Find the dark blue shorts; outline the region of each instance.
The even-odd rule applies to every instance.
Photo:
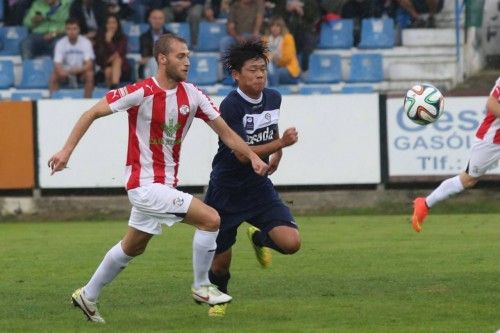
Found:
[[[267,204],[259,206],[250,211],[235,213],[229,213],[219,212],[221,219],[221,223],[219,233],[217,239],[217,246],[216,253],[221,253],[229,249],[236,241],[237,229],[245,221],[258,228],[263,232],[266,233],[277,226],[288,226],[294,228],[298,228],[291,213],[289,208],[280,200],[275,200]]]

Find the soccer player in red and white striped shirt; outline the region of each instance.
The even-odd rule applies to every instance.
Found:
[[[74,305],[80,307],[89,320],[104,323],[96,307],[96,302],[103,286],[111,282],[126,265],[136,256],[142,254],[153,235],[161,233],[162,224],[172,225],[180,221],[197,227],[193,241],[193,259],[194,281],[191,294],[196,301],[212,305],[229,302],[232,297],[221,292],[209,282],[208,273],[214,255],[220,220],[217,211],[191,195],[176,189],[181,144],[194,118],[201,118],[217,133],[222,141],[233,150],[246,156],[251,162],[254,172],[263,176],[269,168],[223,120],[212,100],[193,85],[185,82],[189,66],[189,51],[184,40],[173,34],[165,34],[155,43],[154,55],[158,63],[158,71],[155,77],[111,91],[101,100],[83,114],[77,122],[63,148],[47,162],[53,173],[63,170],[77,144],[95,119],[120,111],[128,112],[129,131],[126,176],[126,188],[132,207],[128,229],[123,239],[110,249],[88,283],[74,292],[72,298]]]
[[[500,78],[499,76],[487,100],[486,108],[487,112],[483,121],[476,132],[476,139],[471,149],[469,161],[465,171],[454,177],[445,180],[426,198],[420,197],[415,199],[414,204],[414,210],[412,218],[412,226],[416,232],[420,232],[422,224],[428,213],[429,208],[437,203],[446,199],[453,195],[461,192],[465,189],[473,187],[482,175],[496,162],[500,159]]]

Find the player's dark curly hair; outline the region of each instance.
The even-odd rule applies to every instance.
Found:
[[[263,59],[267,65],[268,61],[267,54],[269,50],[266,44],[260,40],[251,39],[246,41],[241,44],[237,43],[233,45],[222,55],[221,60],[225,68],[230,72],[233,70],[240,72],[244,64],[247,60],[258,59]]]

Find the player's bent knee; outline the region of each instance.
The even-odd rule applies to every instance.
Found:
[[[460,179],[464,188],[470,188],[474,187],[477,183],[479,179],[478,177],[473,177],[467,174],[464,174],[464,175],[460,177]]]
[[[289,242],[283,246],[281,248],[283,252],[283,254],[293,254],[299,251],[301,246],[300,240],[298,240],[294,242]]]
[[[211,207],[208,207],[208,209],[201,222],[198,227],[203,230],[210,231],[216,231],[219,229],[220,223],[220,217],[217,211]]]

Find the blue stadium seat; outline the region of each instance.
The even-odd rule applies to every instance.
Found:
[[[37,100],[42,99],[42,93],[38,91],[16,91],[11,94],[11,98],[10,99],[15,101],[26,100]]]
[[[26,27],[20,26],[10,26],[8,27],[0,27],[0,39],[3,46],[0,50],[0,55],[20,55],[20,43],[28,36],[28,31]]]
[[[190,57],[190,68],[188,76],[188,81],[198,85],[204,85],[215,84],[217,81],[217,76],[218,60],[217,56],[213,55],[206,55],[198,54]]]
[[[128,35],[127,38],[127,53],[139,53],[140,51],[140,37],[138,36]]]
[[[222,79],[221,83],[224,85],[230,86],[233,87],[237,84],[232,76],[233,75],[228,74]]]
[[[185,39],[189,47],[191,46],[190,27],[188,23],[186,22],[181,22],[179,23],[175,22],[171,22],[173,23],[168,23],[163,27],[168,30],[172,32]]]
[[[52,72],[53,66],[52,60],[48,57],[34,59],[24,60],[22,66],[22,77],[21,82],[18,88],[27,89],[35,89],[39,88],[44,89],[48,88],[49,84],[50,77]]]
[[[202,21],[200,24],[199,29],[198,44],[195,48],[196,51],[218,51],[220,39],[227,35],[226,25],[222,23],[218,22],[210,22]]]
[[[3,60],[1,61],[0,62],[0,89],[7,89],[13,86],[14,84],[14,66],[11,60]]]
[[[293,92],[290,86],[286,85],[280,85],[276,86],[268,87],[271,89],[277,90],[281,95],[289,95],[293,94]]]
[[[352,47],[354,42],[353,37],[353,19],[340,19],[338,20],[334,20],[322,23],[320,33],[319,48],[328,49],[336,48],[347,49]]]
[[[110,89],[104,88],[94,88],[93,92],[92,93],[92,98],[96,98],[100,99],[100,98],[104,97],[109,90]]]
[[[80,99],[84,98],[84,90],[82,89],[59,89],[61,90],[54,91],[51,96],[52,99]]]
[[[215,95],[218,96],[226,96],[232,91],[236,89],[235,87],[229,86],[221,86],[217,91]]]
[[[309,66],[309,70],[307,78],[305,80],[306,83],[335,83],[340,81],[342,73],[341,70],[341,59],[339,55],[329,54],[325,54],[313,53],[310,57]]]
[[[143,23],[137,24],[128,22],[124,22],[122,25],[123,32],[127,37],[127,51],[130,53],[140,53],[140,35],[149,29],[148,24]]]
[[[312,95],[327,94],[331,94],[333,93],[332,89],[328,86],[314,85],[302,85],[299,89],[299,94],[306,95]]]
[[[351,65],[349,77],[348,82],[378,82],[383,81],[384,77],[383,72],[383,60],[381,54],[354,54],[351,58]]]
[[[135,83],[137,79],[137,73],[136,62],[134,58],[127,58],[127,61],[130,67],[131,73],[130,82]]]
[[[373,87],[371,86],[357,86],[353,85],[355,86],[345,86],[341,88],[341,93],[346,94],[350,94],[369,93],[373,93],[374,91]]]
[[[362,22],[361,36],[361,40],[358,46],[359,48],[364,49],[393,48],[394,47],[395,39],[394,21],[391,19],[363,19]]]

